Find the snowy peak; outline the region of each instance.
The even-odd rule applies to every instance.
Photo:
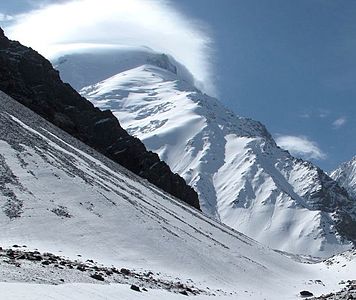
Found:
[[[356,223],[355,205],[336,182],[312,164],[293,157],[287,152],[278,147],[271,136],[262,124],[253,120],[239,117],[227,109],[215,99],[204,94],[187,82],[181,80],[173,73],[155,66],[145,64],[141,66],[119,73],[107,79],[82,89],[81,94],[102,110],[111,109],[124,127],[129,133],[140,138],[150,150],[157,153],[172,169],[183,177],[199,193],[201,210],[222,222],[274,248],[295,253],[300,253],[318,256],[328,256],[352,247],[350,241],[356,240],[356,236],[350,228],[354,228]]]
[[[79,53],[69,54],[54,59],[53,63],[56,69],[60,71],[62,78],[78,90],[83,87],[93,84],[108,78],[118,73],[132,69],[146,64],[158,67],[176,75],[181,80],[194,84],[194,79],[190,72],[182,65],[169,55],[155,52],[149,48],[145,47],[129,47],[124,46],[120,47],[105,49],[96,49],[93,54],[92,50],[83,50]]]
[[[351,160],[340,165],[337,169],[332,172],[330,176],[335,180],[344,188],[345,188],[352,198],[353,197],[356,201],[356,156],[351,159]]]
[[[195,103],[195,109],[198,114],[207,116],[206,120],[208,124],[213,123],[218,123],[220,127],[225,133],[238,132],[239,135],[249,137],[263,137],[271,143],[275,145],[274,140],[263,124],[250,118],[238,117],[231,111],[225,107],[216,99],[207,95],[202,93],[188,81],[182,80],[177,74],[159,66],[147,63],[138,67],[118,73],[113,76],[95,84],[82,89],[80,93],[97,97],[105,97],[109,91],[111,93],[116,92],[125,91],[125,87],[137,92],[147,93],[146,99],[153,104],[148,106],[154,108],[157,103],[152,100],[158,100],[164,103],[164,100],[159,93],[170,92],[175,95],[179,96],[188,97],[191,101]],[[111,103],[109,98],[105,100],[102,107],[110,108],[117,102],[114,98]],[[151,114],[155,114],[153,109],[143,114],[137,113],[143,117],[147,117]],[[180,107],[170,108],[179,111]],[[163,111],[156,107],[157,113]],[[157,86],[161,87],[158,91]]]

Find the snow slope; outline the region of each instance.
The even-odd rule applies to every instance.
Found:
[[[214,221],[143,180],[52,125],[0,91],[0,201],[1,205],[0,220],[0,246],[8,247],[14,244],[27,245],[27,249],[37,249],[42,252],[48,252],[74,259],[90,259],[108,266],[123,267],[142,272],[151,271],[162,279],[189,284],[206,291],[196,299],[297,299],[299,291],[307,289],[316,294],[340,289],[338,282],[352,278],[356,261],[353,253],[334,258],[332,262],[315,264],[298,262],[296,257],[275,252],[218,222]],[[41,278],[36,272],[25,282],[14,279],[9,272],[2,272],[4,266],[0,263],[2,299],[43,299],[44,295],[53,299],[147,299],[185,299],[183,295],[169,293],[165,290],[153,289],[142,295],[129,290],[129,286],[116,284],[100,285],[77,279],[59,286],[47,284],[35,285],[36,277]],[[49,270],[49,278],[53,275],[53,269]]]
[[[355,237],[346,232],[344,219],[356,221],[355,205],[338,185],[318,168],[307,162],[294,158],[287,152],[278,147],[264,126],[258,122],[250,119],[238,117],[224,107],[215,99],[205,95],[171,71],[152,64],[147,63],[121,72],[96,84],[83,88],[80,93],[100,108],[112,110],[127,131],[142,140],[148,149],[157,153],[173,170],[179,174],[199,193],[201,206],[204,212],[218,220],[273,248],[290,252],[320,256],[328,256],[350,248],[351,242]]]
[[[330,176],[340,184],[340,186],[344,187],[353,198],[356,199],[356,156],[351,159],[351,160],[340,165],[337,169],[332,172]]]
[[[83,260],[92,259],[108,266],[125,267],[143,272],[149,270],[167,279],[191,283],[208,293],[196,299],[207,299],[212,292],[223,299],[227,296],[242,299],[295,299],[299,291],[307,288],[315,293],[339,289],[337,282],[355,277],[355,259],[350,259],[343,269],[340,265],[306,264],[297,262],[286,255],[278,253],[231,229],[206,217],[198,211],[175,199],[61,131],[0,91],[0,225],[2,229],[0,235],[0,245],[5,248],[14,244],[27,245],[27,249],[35,249],[77,259],[79,254]],[[0,278],[2,293],[6,299],[42,299],[44,294],[53,299],[129,299],[142,297],[128,290],[128,286],[114,284],[103,286],[90,283],[74,282],[54,287],[50,285],[35,285],[8,279],[6,271]],[[161,290],[149,290],[145,300],[160,297],[175,299],[186,297]],[[314,280],[322,279],[323,285]]]

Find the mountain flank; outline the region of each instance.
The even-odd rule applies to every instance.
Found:
[[[143,143],[138,139],[129,135],[120,125],[119,121],[109,110],[101,111],[80,95],[68,84],[62,82],[58,72],[52,67],[51,63],[31,48],[25,47],[18,42],[9,40],[0,27],[0,89],[44,118],[121,165],[149,181],[158,187],[200,210],[197,193],[178,175],[173,173],[165,162],[160,161],[158,155],[146,149]]]
[[[356,239],[356,203],[340,185],[319,168],[311,163],[294,157],[277,146],[272,136],[260,122],[251,119],[238,116],[223,106],[218,100],[203,93],[170,68],[165,68],[164,64],[141,59],[136,63],[136,55],[128,51],[125,55],[131,58],[131,66],[117,63],[118,73],[81,89],[80,93],[97,107],[103,110],[110,109],[129,133],[139,138],[149,150],[157,153],[170,167],[173,171],[179,174],[198,192],[202,211],[225,224],[275,249],[293,253],[327,257],[351,248]],[[88,82],[85,70],[97,68],[101,62],[123,54],[115,52],[94,54],[94,50],[91,56],[67,55],[65,62],[57,65],[64,79],[69,80],[75,73],[82,82]]]

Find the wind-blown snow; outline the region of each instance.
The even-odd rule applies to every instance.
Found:
[[[105,80],[82,89],[80,93],[102,109],[111,109],[128,132],[142,140],[148,149],[158,153],[161,159],[167,162],[173,171],[179,173],[199,194],[202,209],[207,214],[273,248],[291,252],[321,256],[328,256],[350,248],[351,244],[341,238],[336,228],[335,216],[332,209],[322,207],[322,197],[328,198],[331,206],[336,201],[347,202],[345,195],[339,193],[335,183],[318,169],[309,163],[294,158],[287,152],[277,147],[272,138],[263,125],[256,121],[235,116],[232,112],[224,108],[217,100],[202,93],[187,82],[181,80],[174,73],[151,64],[147,64],[121,72]],[[326,183],[330,188],[328,194],[322,195]]]

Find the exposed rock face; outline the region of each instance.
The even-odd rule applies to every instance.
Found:
[[[82,97],[68,84],[63,83],[57,71],[53,69],[51,63],[35,51],[22,45],[18,42],[9,40],[5,37],[2,29],[0,29],[0,89],[12,97],[54,124],[115,161],[154,184],[165,191],[179,198],[185,202],[199,209],[199,201],[196,192],[190,187],[185,182],[179,175],[173,174],[167,164],[161,161],[157,154],[148,151],[140,140],[131,136],[122,128],[114,115],[109,110],[101,111],[93,106],[89,101]]]

